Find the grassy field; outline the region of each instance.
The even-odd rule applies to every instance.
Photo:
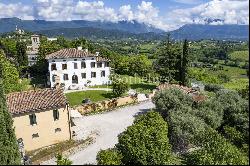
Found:
[[[224,72],[223,73],[228,75],[232,77],[233,78],[238,78],[247,77],[246,72],[246,70],[241,68],[237,67],[224,66],[224,70],[220,72]]]
[[[232,78],[247,78],[246,71],[246,69],[239,68],[239,67],[223,66],[224,68],[225,69],[221,70],[214,71],[207,68],[201,68],[203,69],[197,68],[193,68],[191,69],[197,71],[201,70],[208,73],[210,75],[215,75],[215,76],[220,74],[222,73],[227,75],[231,77]]]
[[[89,99],[93,102],[101,101],[106,99],[110,99],[114,97],[112,94],[112,92],[99,90],[90,90],[92,91],[88,91],[74,92],[65,94],[69,102],[69,103],[71,106],[78,105],[82,104],[82,101],[87,98],[91,98]]]
[[[152,49],[157,45],[155,44],[149,43],[147,44],[142,44],[140,47],[140,49],[144,50],[148,50]]]
[[[234,60],[239,59],[241,61],[249,61],[249,51],[235,51],[229,55],[230,57],[230,59]]]
[[[247,85],[249,85],[249,79],[243,78],[239,78],[241,79],[234,79],[227,83],[223,84],[224,88],[229,89],[235,90],[242,89],[246,88]]]

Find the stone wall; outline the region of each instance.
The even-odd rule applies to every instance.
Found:
[[[94,103],[84,104],[77,106],[74,107],[75,111],[76,110],[83,115],[90,112],[95,111],[106,110],[110,110],[115,108],[121,106],[138,102],[138,100],[136,96],[124,96],[126,97],[121,97],[108,100],[104,100],[99,102]]]

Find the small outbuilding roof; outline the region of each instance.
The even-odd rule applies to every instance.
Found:
[[[11,114],[20,114],[30,112],[40,111],[42,110],[65,107],[67,103],[67,100],[64,94],[62,89],[43,89],[41,90],[35,90],[20,92],[11,93],[7,95],[7,103],[8,109]]]

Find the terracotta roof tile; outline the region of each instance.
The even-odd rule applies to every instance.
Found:
[[[73,48],[65,48],[67,49],[62,49],[53,53],[46,55],[46,59],[50,59],[63,58],[61,59],[66,58],[76,58],[93,57],[97,57],[97,61],[105,61],[108,59],[98,56],[96,56],[96,55],[89,52],[87,52],[84,50],[80,50]]]
[[[66,106],[67,100],[64,94],[62,89],[44,89],[40,90],[36,90],[20,92],[11,93],[7,95],[7,103],[8,109],[11,114],[19,114],[23,113],[28,112],[38,111],[52,108],[56,108]]]

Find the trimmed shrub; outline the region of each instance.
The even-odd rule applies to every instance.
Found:
[[[206,84],[205,87],[205,91],[214,92],[216,92],[224,88],[223,87],[223,86],[216,84]]]
[[[97,164],[100,165],[122,165],[122,160],[123,156],[122,155],[117,149],[113,148],[113,149],[102,150],[98,152],[97,156],[96,160],[97,158]]]
[[[149,113],[137,117],[133,125],[127,128],[128,129],[118,136],[118,142],[119,142],[116,146],[118,150],[122,153],[123,157],[123,163],[126,164],[150,165],[162,165],[171,164],[173,161],[173,157],[171,151],[171,146],[167,137],[168,131],[168,126],[159,113],[155,112],[147,112]]]

